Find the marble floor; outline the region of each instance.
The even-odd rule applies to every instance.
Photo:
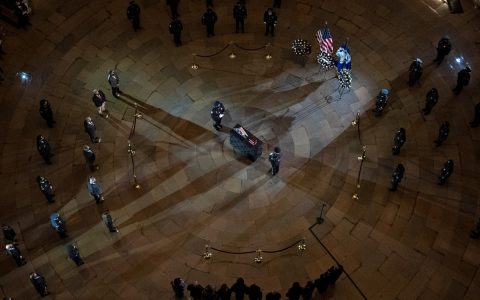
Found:
[[[142,30],[134,33],[126,17],[127,1],[86,0],[68,1],[33,1],[32,27],[25,31],[1,21],[7,31],[4,48],[7,53],[0,62],[6,80],[0,85],[0,154],[0,222],[10,224],[17,231],[18,245],[29,263],[17,269],[11,257],[0,256],[0,285],[5,294],[16,299],[34,299],[38,297],[27,277],[34,270],[44,275],[52,294],[46,299],[174,299],[169,282],[176,277],[205,285],[233,284],[237,277],[244,277],[247,284],[257,283],[264,290],[285,293],[293,282],[313,280],[337,262],[346,268],[336,285],[318,299],[478,299],[480,288],[480,241],[468,237],[479,215],[480,171],[480,129],[469,128],[474,105],[479,102],[479,12],[470,0],[462,1],[464,14],[450,14],[447,5],[439,0],[314,0],[282,1],[275,38],[264,36],[262,17],[271,0],[247,1],[248,15],[245,34],[235,34],[232,13],[233,1],[213,0],[219,17],[214,37],[206,38],[200,19],[206,7],[203,0],[181,0],[179,11],[184,28],[181,47],[176,48],[168,31],[170,16],[165,1],[140,0]],[[327,21],[334,39],[335,49],[348,38],[353,60],[353,82],[351,91],[337,100],[335,71],[322,72],[315,60],[318,49],[315,32]],[[93,174],[104,188],[105,202],[96,205],[88,193],[85,180],[92,174],[85,166],[81,147],[91,143],[81,124],[86,116],[92,116],[103,142],[93,145],[101,169]],[[265,143],[262,157],[253,163],[235,154],[229,142],[228,130],[239,122]],[[281,249],[305,238],[306,251],[299,251],[296,246],[279,253],[262,253],[263,262],[255,264],[255,254],[226,254],[212,249],[212,259],[204,260],[205,245],[228,252],[269,251]],[[290,47],[295,38],[306,38],[315,49],[303,66],[293,57]],[[424,73],[419,85],[411,88],[406,85],[408,65],[415,56],[424,59]],[[135,148],[135,168],[140,189],[134,189],[131,161],[127,149],[136,102],[143,117],[137,120],[135,134],[130,139]],[[100,118],[91,100],[91,90],[100,87],[107,94],[110,119]],[[376,119],[371,112],[375,97],[381,87],[391,88],[390,102],[383,116]],[[454,48],[441,66],[433,65],[436,43],[443,35],[449,35]],[[54,148],[53,165],[46,165],[36,151],[35,136],[42,133]],[[472,81],[458,97],[450,92],[465,61],[472,67]],[[215,131],[209,114],[213,101],[221,100],[227,109],[222,132]],[[49,214],[58,210],[66,219],[69,237],[61,240],[49,225]],[[56,189],[56,203],[47,204],[34,179],[39,175],[47,177]],[[57,124],[50,130],[38,114],[38,103],[43,97],[51,102]],[[269,176],[268,153],[277,145],[284,152],[279,175]],[[111,96],[106,71],[117,68],[124,94],[117,100]],[[407,173],[397,192],[388,192],[391,170],[401,161]],[[434,86],[439,90],[440,100],[429,116],[421,117],[426,92]],[[391,156],[392,138],[398,127],[405,127],[408,139],[399,156]],[[445,187],[436,185],[439,172],[447,158],[455,161],[455,171]],[[65,246],[75,240],[86,263],[78,268],[68,259]],[[448,120],[452,130],[446,142],[437,149],[433,143],[441,123]],[[101,213],[108,208],[121,232],[111,235],[102,223]],[[356,187],[362,145],[367,147],[360,180],[359,199],[351,199]],[[211,55],[232,42],[250,50],[271,43],[269,48],[248,52],[232,45],[219,55],[207,58],[192,55]],[[361,143],[351,124],[360,111]],[[22,84],[16,74],[23,70],[33,75],[30,83]],[[323,224],[315,224],[323,208]],[[189,68],[194,61],[200,67],[196,70]],[[267,51],[274,57],[265,61]],[[236,59],[227,57],[234,50]]]

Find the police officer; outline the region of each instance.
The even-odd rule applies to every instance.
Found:
[[[95,177],[89,177],[87,180],[87,187],[91,195],[92,196],[93,196],[97,204],[104,201],[104,198],[102,194],[102,190]]]
[[[84,128],[85,132],[89,135],[90,138],[92,143],[100,143],[101,141],[101,139],[96,136],[96,127],[91,117],[86,117],[84,121]]]
[[[7,254],[12,256],[14,259],[18,267],[22,266],[26,264],[26,260],[25,259],[21,254],[20,250],[13,244],[7,244],[5,247]]]
[[[98,110],[99,115],[104,116],[107,118],[108,118],[108,114],[104,114],[106,110],[105,106],[106,102],[106,97],[102,90],[94,89],[93,92],[92,100],[97,108]]]
[[[56,123],[53,118],[53,112],[51,108],[50,104],[46,99],[42,99],[40,102],[40,107],[39,111],[41,116],[46,122],[48,127],[53,128],[55,123]]]
[[[86,163],[90,170],[91,171],[99,170],[99,166],[97,165],[95,165],[96,156],[93,150],[88,145],[84,145],[83,150],[83,154],[86,161]]]
[[[140,29],[141,29],[140,24],[140,14],[141,10],[139,5],[134,1],[130,1],[127,10],[127,18],[131,21],[132,25],[133,28],[135,32]]]
[[[402,147],[406,140],[406,132],[404,128],[400,128],[396,133],[394,137],[394,144],[392,148],[392,154],[394,155],[398,155],[400,152],[401,147]]]
[[[272,175],[276,175],[278,173],[280,164],[281,156],[281,150],[278,146],[274,148],[274,151],[269,154],[269,160],[271,164],[271,168],[269,171]]]
[[[399,183],[400,183],[403,178],[405,170],[404,166],[400,162],[394,170],[392,176],[391,183],[391,187],[388,189],[391,191],[396,191]]]
[[[371,111],[374,112],[376,117],[379,117],[382,113],[387,104],[388,100],[389,89],[384,88],[380,90],[380,91],[376,98],[375,108]]]
[[[102,215],[102,219],[104,223],[111,233],[114,233],[119,232],[119,231],[115,225],[114,226],[113,220],[110,214],[108,208]]]
[[[76,243],[75,244],[74,242],[68,245],[67,246],[67,250],[69,258],[78,266],[79,266],[85,263],[84,262],[80,255],[79,249],[77,248]]]
[[[167,5],[169,5],[171,10],[172,18],[179,17],[180,15],[178,13],[178,5],[180,1],[181,0],[168,0],[166,1]]]
[[[444,166],[441,171],[439,178],[439,180],[438,185],[442,185],[445,184],[446,181],[451,175],[453,173],[454,163],[452,160],[447,160],[444,165]]]
[[[2,224],[2,230],[5,240],[13,242],[15,240],[16,234],[16,233],[12,227],[6,224]]]
[[[52,164],[51,159],[51,158],[53,155],[51,152],[51,148],[46,138],[41,135],[38,135],[36,139],[37,148],[39,153],[45,161],[46,163],[50,165]]]
[[[53,187],[47,179],[41,176],[37,176],[36,180],[42,193],[43,193],[49,204],[50,203],[54,203],[55,201],[55,195],[53,189]]]
[[[32,284],[41,297],[45,297],[45,296],[49,295],[49,293],[45,279],[43,276],[35,272],[31,272],[29,277]]]
[[[239,28],[241,28],[242,33],[244,33],[244,20],[247,16],[247,11],[245,6],[239,1],[238,1],[233,10],[233,15],[235,19],[236,25],[235,24],[236,32],[237,33],[239,32]]]
[[[434,61],[435,63],[436,61],[437,65],[440,65],[446,55],[448,55],[451,50],[451,44],[450,40],[448,36],[444,36],[446,37],[441,38],[437,46],[437,56]]]
[[[225,109],[223,105],[220,101],[215,101],[213,107],[211,111],[211,117],[214,122],[215,122],[214,125],[213,125],[216,130],[220,130],[222,127],[221,122],[224,115]]]
[[[112,90],[112,94],[115,98],[119,98],[119,97],[121,93],[119,86],[119,78],[117,72],[114,70],[109,70],[108,74],[107,79],[110,85]]]
[[[55,212],[50,215],[50,222],[53,229],[58,233],[61,238],[65,238],[67,235],[66,227],[66,223],[65,220],[57,213]]]
[[[270,33],[273,38],[274,35],[274,29],[277,23],[277,18],[276,14],[273,10],[273,8],[269,8],[265,11],[264,16],[264,23],[266,26],[265,36],[266,36]]]
[[[423,63],[421,59],[417,58],[411,63],[411,64],[409,68],[409,79],[408,84],[410,87],[414,86],[421,77],[423,73],[422,63]]]
[[[475,105],[474,121],[470,122],[470,126],[473,128],[475,128],[479,126],[480,124],[480,102]]]
[[[457,95],[462,91],[463,87],[469,85],[470,75],[471,70],[469,66],[467,66],[458,73],[457,78],[457,83],[456,87],[453,90],[454,94]]]
[[[202,24],[206,26],[207,33],[207,37],[214,36],[215,36],[214,30],[214,26],[217,20],[217,15],[213,10],[213,9],[209,7],[202,17]]]
[[[439,97],[438,91],[436,88],[432,88],[431,90],[427,92],[426,96],[426,100],[425,107],[422,111],[424,115],[427,115],[431,113],[431,111],[436,104],[437,104]]]
[[[173,36],[175,45],[178,47],[182,45],[181,38],[181,33],[183,29],[183,25],[180,20],[176,17],[174,17],[172,21],[169,25],[169,32],[174,35]]]
[[[437,147],[441,146],[443,142],[447,139],[448,135],[449,135],[450,125],[448,121],[446,121],[440,126],[439,131],[439,133],[437,139],[433,142],[436,144],[436,148]]]

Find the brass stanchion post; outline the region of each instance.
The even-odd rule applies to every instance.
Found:
[[[135,164],[134,160],[135,150],[129,139],[128,144],[128,153],[131,159],[132,166],[132,170],[134,182],[134,186],[136,189],[140,189],[140,186],[137,181],[135,170]]]
[[[359,192],[360,186],[361,188],[360,181],[361,173],[363,165],[363,162],[366,156],[366,147],[365,144],[362,148],[362,155],[356,158],[360,161],[360,167],[358,173],[357,179],[356,192],[352,195],[352,199],[357,200],[359,199]]]
[[[138,104],[136,103],[134,103],[135,108],[134,117],[134,118],[131,130],[129,136],[129,140],[134,135],[136,127],[136,122],[138,118],[142,118],[143,116],[142,114],[138,112]]]

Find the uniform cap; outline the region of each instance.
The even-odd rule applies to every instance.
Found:
[[[423,64],[423,62],[420,58],[416,58],[415,61],[421,64]]]
[[[96,182],[96,179],[94,177],[90,177],[89,179],[89,183],[92,184]]]
[[[86,151],[86,150],[90,150],[90,147],[88,145],[84,145],[83,149]]]

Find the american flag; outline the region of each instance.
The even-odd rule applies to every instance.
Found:
[[[321,51],[327,53],[331,54],[333,51],[333,39],[331,35],[330,31],[327,25],[326,24],[323,28],[318,30],[316,34],[317,40],[319,44],[320,48]]]

